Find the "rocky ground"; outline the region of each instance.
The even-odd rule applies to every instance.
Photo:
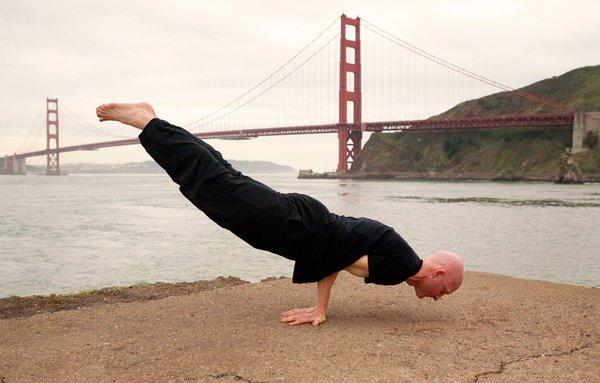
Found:
[[[445,382],[496,382],[517,381],[540,382],[600,382],[600,290],[471,272],[460,291],[437,302],[417,299],[409,286],[389,287],[366,285],[359,279],[346,274],[341,275],[334,288],[328,321],[319,327],[308,326],[292,327],[279,321],[279,313],[292,307],[312,305],[315,285],[292,285],[289,279],[275,279],[250,285],[234,278],[200,283],[204,288],[157,288],[164,293],[152,295],[153,286],[144,286],[146,293],[136,292],[142,298],[105,301],[98,299],[77,300],[57,311],[45,310],[38,298],[27,301],[34,309],[27,311],[25,301],[10,306],[5,299],[0,306],[0,376],[7,382],[308,382],[399,382],[422,381]],[[13,306],[11,316],[5,313]]]

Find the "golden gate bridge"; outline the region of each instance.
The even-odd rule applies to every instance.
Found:
[[[533,94],[507,86],[442,59],[363,19],[342,16],[330,24],[296,54],[252,88],[225,105],[202,117],[183,126],[202,139],[221,138],[235,139],[282,135],[338,133],[338,157],[337,172],[342,174],[351,170],[352,164],[361,151],[363,134],[367,132],[478,129],[516,128],[529,127],[573,129],[573,151],[581,150],[586,117],[566,106]],[[61,146],[59,130],[59,100],[47,98],[45,104],[45,124],[38,126],[37,138],[45,125],[46,144],[44,149],[29,151],[36,138],[32,140],[26,151],[0,157],[0,171],[3,175],[24,173],[26,157],[46,156],[46,175],[60,175],[60,153],[139,144],[138,138],[126,138],[83,120],[61,101],[61,122],[65,116],[73,125],[104,136],[121,137],[121,139],[82,144]],[[462,102],[501,92],[513,98],[515,105],[528,105],[536,114],[492,115],[483,108],[480,114],[467,117],[450,117],[440,113]],[[33,126],[20,147],[24,147],[34,130]]]

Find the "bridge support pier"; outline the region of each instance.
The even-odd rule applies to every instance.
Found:
[[[15,156],[13,156],[13,174],[19,175],[23,175],[26,174],[26,159],[24,158],[18,158]]]
[[[9,158],[6,154],[4,157],[0,158],[0,174],[4,175],[8,174],[12,174],[9,171],[9,169],[13,166],[9,164]]]
[[[572,142],[571,153],[579,153],[583,151],[584,147],[584,141],[589,132],[593,132],[598,136],[600,136],[600,112],[590,112],[576,111],[574,114],[573,128],[572,133]]]
[[[583,151],[583,144],[585,125],[585,115],[583,111],[576,111],[574,114],[574,118],[572,134],[572,142],[571,153],[578,153]]]
[[[0,158],[0,174],[5,175],[22,175],[26,174],[26,163],[25,158],[19,158],[15,155],[9,156],[5,155],[4,158]]]

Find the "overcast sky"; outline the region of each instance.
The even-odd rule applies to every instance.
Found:
[[[153,104],[159,116],[176,124],[192,121],[225,104],[253,86],[292,56],[325,27],[343,12],[352,17],[359,16],[449,61],[508,85],[518,87],[583,66],[600,64],[600,5],[599,1],[494,1],[472,0],[438,1],[220,1],[19,1],[1,0],[0,6],[0,112],[3,122],[0,126],[0,154],[16,152],[19,148],[38,150],[45,147],[43,132],[31,146],[33,134],[22,148],[23,141],[33,125],[46,97],[57,97],[86,122],[96,125],[94,110],[96,105],[110,101],[131,102],[144,100]],[[231,159],[268,160],[301,168],[328,170],[335,168],[337,159],[337,139],[335,135],[316,135],[261,138],[238,142],[215,140],[209,141]],[[124,162],[150,159],[141,147],[131,146],[86,153],[78,152],[61,155],[61,162]],[[63,143],[82,143],[112,138],[80,132],[64,120]],[[101,128],[129,137],[136,137],[135,129],[113,124]],[[31,164],[43,163],[43,158],[27,160]]]

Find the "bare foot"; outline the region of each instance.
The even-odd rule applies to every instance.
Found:
[[[149,121],[156,117],[152,106],[147,103],[110,103],[101,105],[96,108],[96,113],[101,122],[104,121],[117,121],[127,125],[129,125],[141,130],[147,125]]]

